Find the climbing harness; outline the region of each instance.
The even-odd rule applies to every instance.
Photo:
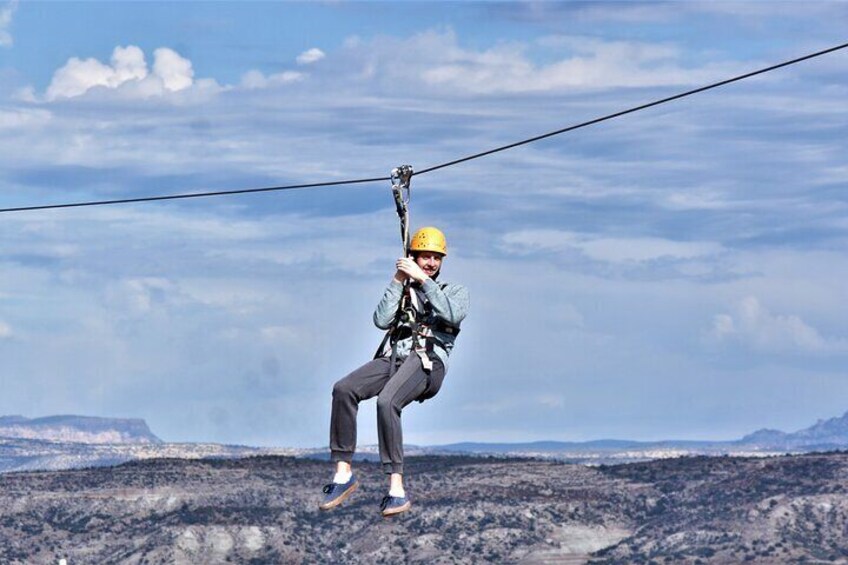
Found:
[[[421,360],[422,366],[428,374],[432,369],[433,365],[431,357],[434,345],[441,342],[433,331],[440,332],[456,336],[459,332],[459,328],[437,319],[433,314],[428,302],[422,291],[411,284],[408,279],[405,283],[393,326],[387,331],[374,356],[375,359],[385,355],[387,342],[390,346],[390,375],[395,371],[397,363],[397,342],[411,337],[413,341],[412,348]],[[408,257],[410,252],[409,221],[409,204],[411,197],[410,181],[414,173],[410,165],[402,165],[391,170],[392,191],[400,224],[400,230],[404,257]],[[446,285],[441,283],[440,288],[444,289]]]

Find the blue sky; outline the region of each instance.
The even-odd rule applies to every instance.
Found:
[[[552,139],[413,178],[412,224],[442,226],[451,246],[443,277],[469,286],[473,303],[440,396],[404,412],[406,442],[693,438],[731,439],[763,426],[791,431],[848,410],[847,252],[848,53],[840,52],[759,78]],[[425,167],[636,105],[843,42],[848,5],[842,2],[302,3],[5,3],[0,10],[0,207],[380,176],[402,163]],[[331,384],[367,359],[381,337],[369,320],[399,251],[389,183],[152,204],[7,214],[0,217],[0,267],[0,413],[34,416],[63,413],[144,418],[164,440],[318,447],[327,441]],[[377,442],[371,403],[360,411],[360,442]]]

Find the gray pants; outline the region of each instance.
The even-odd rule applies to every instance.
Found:
[[[377,412],[380,459],[385,473],[403,473],[403,453],[401,419],[401,410],[414,400],[422,401],[435,395],[441,386],[445,373],[444,364],[436,359],[429,374],[425,372],[417,355],[412,354],[404,360],[397,360],[397,370],[390,376],[390,360],[385,357],[373,359],[334,384],[330,432],[330,447],[333,461],[351,462],[356,447],[358,402],[377,396]]]

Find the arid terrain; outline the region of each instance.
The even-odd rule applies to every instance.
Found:
[[[231,460],[154,460],[81,470],[7,473],[0,476],[0,563],[55,563],[64,558],[69,563],[545,563],[848,563],[848,452],[766,458],[694,457],[603,467],[590,467],[553,461],[462,457],[412,457],[407,462],[407,491],[414,504],[409,513],[387,520],[378,513],[385,480],[375,462],[356,463],[362,487],[342,506],[325,514],[316,508],[331,468],[326,462],[274,456]]]

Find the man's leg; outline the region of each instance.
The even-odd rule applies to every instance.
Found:
[[[318,508],[322,510],[329,510],[339,505],[357,489],[358,482],[353,475],[351,468],[352,457],[356,447],[356,430],[358,405],[360,401],[377,395],[384,384],[389,378],[389,363],[387,359],[377,359],[369,362],[334,384],[330,433],[330,444],[333,460],[336,464],[336,473],[331,483],[323,487],[324,497]]]
[[[401,412],[404,407],[419,397],[427,389],[428,375],[424,370],[417,355],[412,352],[379,393],[377,402],[378,434],[381,460],[384,472],[388,474],[403,474],[403,454],[401,420]],[[435,360],[430,374],[441,380],[444,374],[444,367],[440,360]]]
[[[367,363],[334,384],[333,392],[330,431],[330,440],[331,458],[335,463],[340,461],[350,464],[356,447],[358,405],[361,401],[378,395],[385,384],[389,379],[389,360],[385,358],[378,358]]]

